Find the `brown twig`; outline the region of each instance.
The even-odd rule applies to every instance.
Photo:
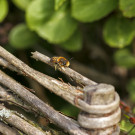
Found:
[[[17,72],[21,74],[23,73],[19,70],[9,62],[4,59],[5,58],[0,57],[0,66],[1,64],[4,68],[8,68],[12,71],[13,71]]]
[[[77,90],[77,88],[62,82],[55,79],[51,77],[41,73],[31,68],[23,62],[18,59],[7,51],[4,48],[0,47],[0,56],[2,57],[9,62],[14,66],[20,70],[24,73],[24,75],[28,76],[35,80],[51,91],[60,96],[72,104],[76,106],[82,110],[87,111],[90,113],[95,113],[97,114],[102,112],[103,114],[111,112],[117,106],[117,102],[119,99],[117,95],[116,93],[117,101],[112,103],[113,104],[107,105],[103,105],[99,106],[95,105],[91,105],[91,106],[84,101],[82,100],[83,96],[83,91],[81,92]],[[91,84],[93,82],[87,78],[86,78],[81,75],[80,75],[77,77],[83,80],[86,80],[86,82]],[[75,101],[76,97],[80,97],[78,99],[78,104],[75,104]],[[80,74],[72,70],[73,73],[77,78],[76,73],[77,75]],[[48,61],[49,63],[49,59],[47,56]],[[67,70],[69,69],[70,70],[68,67]],[[5,84],[6,85],[7,81]],[[95,84],[94,82],[93,84]],[[65,70],[66,72],[66,69]]]
[[[10,63],[23,73],[25,75],[35,80],[51,91],[58,95],[62,97],[69,102],[77,106],[79,108],[91,114],[97,114],[104,115],[110,113],[118,108],[119,102],[119,97],[117,93],[114,93],[115,100],[110,103],[111,104],[100,105],[96,105],[88,104],[82,99],[84,96],[85,91],[79,89],[79,91],[78,92],[77,87],[72,86],[46,75],[39,72],[31,68],[1,47],[0,48],[0,56]],[[14,92],[19,95],[22,99],[29,103],[34,108],[35,108],[45,116],[47,117],[53,122],[62,128],[69,133],[75,135],[87,135],[87,133],[83,130],[80,127],[74,120],[63,115],[56,111],[48,105],[42,101],[33,94],[28,91],[20,84],[5,74],[1,71],[0,72],[0,83],[1,83],[12,90]],[[65,68],[64,73],[69,73],[72,75],[68,75],[78,82],[85,85],[89,85],[89,87],[91,87],[95,89],[96,83],[68,68]],[[106,87],[100,88],[102,92],[107,91],[110,89],[114,90],[114,87],[110,85],[106,85]],[[75,102],[76,97],[79,97],[77,102],[79,103],[76,105]],[[48,65],[50,62],[48,58],[48,60]],[[96,90],[97,92],[98,88],[98,87],[97,86]]]
[[[86,76],[91,78],[93,80],[100,83],[104,83],[102,82],[109,84],[117,85],[118,83],[117,79],[114,77],[110,75],[105,74],[98,71],[85,65],[74,60],[72,62],[72,68],[73,68],[77,71]]]
[[[28,73],[28,77],[30,75],[31,78],[34,79],[41,84],[46,87],[49,88],[46,86],[49,86],[48,84],[51,83],[53,84],[51,86],[50,84],[50,90],[56,94],[63,97],[65,99],[74,105],[74,100],[76,95],[78,97],[82,96],[83,93],[80,89],[79,91],[74,87],[61,81],[59,81],[55,79],[41,73],[37,71],[36,71],[29,67],[24,63],[22,63],[28,67],[28,72],[25,68],[23,72],[20,72],[20,70],[19,70],[14,66],[13,65],[11,66],[10,62],[7,61],[3,59],[5,63],[6,62],[8,66],[9,64],[9,69],[13,69],[11,70],[18,72],[22,74],[23,73],[23,75],[27,75]],[[30,74],[33,70],[33,73],[35,73],[32,77],[32,74]],[[3,66],[5,66],[5,64],[0,63]],[[17,62],[15,65],[17,66]],[[38,79],[39,78],[41,79]]]
[[[7,109],[2,105],[0,105],[0,117],[5,121],[11,125],[15,127],[25,133],[25,134],[34,135],[51,135],[49,134],[48,133],[47,131],[47,133],[42,131],[42,130],[39,129],[29,123],[15,114],[11,111]]]
[[[78,93],[76,93],[76,88],[72,86],[72,87],[67,84],[57,80],[51,77],[41,73],[31,68],[23,62],[18,59],[3,48],[0,45],[0,56],[3,58],[15,67],[22,72],[23,72],[23,74],[30,77],[38,82],[44,86],[49,89],[56,94],[59,95],[59,93],[55,87],[59,89],[59,90],[62,89],[60,93],[60,95],[65,94],[65,92],[63,94],[62,91],[67,91],[69,92],[67,93],[71,92],[73,95],[80,96],[80,94],[82,95],[82,93]]]
[[[38,111],[33,108],[29,105],[27,104],[29,103],[27,103],[21,99],[19,98],[21,97],[17,97],[17,95],[7,92],[10,90],[5,88],[3,88],[0,84],[0,101],[11,103],[22,108],[23,109],[28,112],[32,112],[33,114],[33,112],[39,114]]]
[[[86,85],[93,85],[97,83],[89,79],[84,76],[83,76],[77,72],[69,68],[64,68],[64,70],[60,70],[60,71],[74,79],[77,83],[80,83]],[[32,57],[36,59],[37,60],[39,60],[51,66],[53,66],[50,62],[50,58],[36,51],[37,52],[32,52]]]
[[[11,93],[11,90],[5,88],[1,86],[0,87],[0,101],[5,102],[11,103],[16,106],[18,106],[28,112],[32,112],[33,114],[33,112],[37,114],[41,115],[41,114],[38,110],[34,108],[29,105],[24,100],[20,99],[21,98],[16,95]],[[55,132],[51,129],[47,127],[47,130],[50,130],[51,132]],[[55,131],[56,134],[62,134],[57,131]]]
[[[42,101],[37,97],[33,94],[31,93],[20,84],[18,83],[14,80],[1,71],[0,72],[0,82],[4,85],[9,88],[17,94],[23,99],[29,103],[33,107],[39,110],[43,115],[48,117],[48,118],[59,126],[68,132],[75,135],[75,134],[79,133],[81,135],[87,135],[87,133],[86,133],[79,128],[79,125],[74,122],[73,121],[73,120],[63,115],[56,111],[51,107]]]
[[[81,92],[77,92],[79,91],[75,89],[77,88],[72,86],[57,80],[53,78],[39,72],[34,70],[18,59],[1,47],[0,48],[0,56],[10,63],[23,73],[25,75],[30,77],[38,82],[56,94],[62,97],[66,100],[73,104],[74,106],[74,102],[75,96],[83,96],[83,93]]]
[[[38,91],[37,95],[44,101],[48,100],[46,99],[48,98],[44,96],[43,91],[43,87],[40,85],[38,85],[40,84],[35,81],[30,79],[31,78],[26,78],[28,81],[30,85],[33,89],[38,90]],[[9,62],[4,59],[1,57],[0,58],[0,65],[4,67],[5,68],[7,68],[11,70],[12,71],[14,71],[22,75],[24,75],[23,72],[22,72],[19,70]]]
[[[18,130],[16,130],[13,128],[12,128],[6,124],[4,122],[0,121],[0,133],[4,134],[5,135],[21,135],[16,131]]]

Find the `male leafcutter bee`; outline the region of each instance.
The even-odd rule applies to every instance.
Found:
[[[63,68],[64,67],[68,67],[70,64],[70,62],[65,58],[61,56],[57,57],[52,57],[50,60],[50,62],[54,64],[55,68],[56,71],[57,67]]]

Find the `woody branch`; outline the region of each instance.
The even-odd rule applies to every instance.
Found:
[[[98,90],[102,89],[101,90],[102,92],[101,96],[106,95],[105,90],[111,89],[113,91],[112,93],[114,98],[107,104],[103,104],[99,105],[88,103],[84,100],[81,98],[85,99],[85,95],[89,95],[88,94],[82,87],[78,92],[78,88],[59,81],[58,80],[41,73],[31,68],[21,61],[5,50],[1,47],[0,48],[0,55],[5,61],[9,63],[18,70],[25,75],[35,80],[51,91],[58,95],[62,97],[66,100],[79,108],[85,112],[92,114],[94,114],[99,117],[103,116],[103,118],[101,118],[101,122],[105,115],[112,114],[107,119],[113,118],[111,119],[114,120],[114,124],[115,124],[119,121],[120,117],[120,113],[119,109],[117,112],[116,111],[118,108],[119,104],[119,98],[118,94],[114,91],[114,88],[110,85],[105,85],[105,89],[101,87],[97,87],[101,85],[99,85],[69,68],[66,68],[63,72],[67,74],[72,77],[72,78],[78,82],[83,84],[84,85],[89,85],[89,87],[94,87]],[[67,117],[59,113],[43,102],[39,99],[33,94],[28,91],[21,85],[5,74],[1,71],[0,72],[0,82],[4,85],[8,87],[26,101],[41,112],[44,116],[46,116],[55,123],[65,130],[71,134],[76,134],[81,135],[89,134],[84,131],[84,130],[80,129],[80,126],[70,118]],[[49,59],[48,57],[41,54],[42,57],[44,62],[49,64]],[[78,99],[78,104],[75,104],[74,100],[75,101],[76,97],[82,97]],[[33,57],[37,59],[41,59],[37,57],[39,55],[34,55],[34,53],[33,52]],[[102,131],[99,131],[99,134],[102,135]],[[114,116],[112,112],[116,112]],[[106,129],[107,126],[102,127]],[[101,124],[99,121],[99,126]],[[86,127],[82,125],[82,127],[84,127],[85,128]],[[20,96],[20,92],[21,90],[21,94]],[[111,126],[111,130],[112,132],[112,128]],[[115,117],[116,121],[114,119]],[[54,115],[49,115],[52,114]],[[110,122],[109,120],[108,123]]]

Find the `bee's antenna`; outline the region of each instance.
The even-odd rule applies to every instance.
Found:
[[[73,58],[73,57],[68,60],[70,61],[75,58]]]

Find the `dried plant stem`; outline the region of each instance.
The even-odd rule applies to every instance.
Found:
[[[60,95],[64,98],[66,98],[62,95],[66,93],[65,92],[69,93],[69,91],[72,95],[79,96],[84,94],[81,92],[79,93],[76,89],[76,88],[63,82],[57,80],[51,77],[41,73],[31,68],[23,62],[18,59],[3,48],[0,45],[0,56],[10,63],[11,64],[16,68],[22,72],[23,72],[23,74],[30,77],[38,82],[53,92],[58,95]]]
[[[35,81],[30,79],[31,78],[26,78],[30,85],[30,86],[36,90],[38,89],[38,93],[36,94],[40,94],[38,96],[42,98],[42,100],[46,101],[47,99],[48,98],[44,96],[43,92],[43,88],[40,84]],[[11,70],[12,71],[14,71],[18,73],[19,74],[24,75],[22,74],[24,73],[19,70],[9,62],[1,57],[0,58],[0,65],[4,67],[5,68],[7,68]]]
[[[3,120],[15,127],[20,130],[26,134],[33,135],[48,135],[48,133],[46,133],[37,128],[29,123],[25,120],[21,118],[15,114],[11,111],[5,108],[4,106],[0,105],[0,115]]]
[[[5,58],[0,57],[0,65],[1,65],[6,68],[9,68],[11,70],[22,74],[20,70],[19,70],[9,62],[4,59]]]
[[[28,112],[34,113],[33,112],[40,115],[42,114],[36,109],[35,109],[32,107],[27,103],[19,97],[16,95],[10,92],[12,91],[1,86],[0,87],[0,101],[5,102],[12,103],[14,105],[18,106]],[[47,127],[47,130],[50,130],[52,133],[52,129],[51,129]],[[57,131],[54,132],[57,134],[62,134]],[[11,134],[7,134],[5,135],[9,135]]]
[[[16,130],[13,128],[12,128],[6,124],[4,122],[0,121],[0,133],[4,134],[5,135],[21,135],[16,131],[18,130]]]
[[[84,76],[83,76],[77,72],[69,68],[64,68],[64,70],[57,69],[61,71],[61,72],[65,72],[63,73],[69,76],[74,79],[77,83],[80,83],[84,85],[94,85],[97,83],[89,79]],[[33,52],[32,55],[32,57],[36,59],[37,60],[39,60],[51,66],[55,66],[50,63],[50,58],[36,51],[37,52]]]
[[[111,107],[113,111],[115,107],[116,109],[116,102],[112,103],[112,105],[104,105],[99,106],[95,105],[91,106],[88,104],[83,100],[80,98],[83,98],[83,91],[77,90],[77,88],[60,81],[57,80],[51,77],[41,73],[31,68],[27,65],[21,61],[4,49],[5,48],[0,47],[0,56],[5,59],[5,60],[9,62],[19,70],[25,75],[29,77],[30,77],[35,80],[41,84],[45,87],[47,88],[52,92],[53,92],[66,100],[72,104],[76,106],[82,110],[87,111],[90,113],[102,113],[110,113],[108,111],[112,112],[111,111]],[[83,80],[84,81],[85,79],[87,83],[95,85],[94,84],[96,83],[92,83],[92,81],[87,78],[86,78],[81,75],[78,76],[78,75],[79,74],[72,70],[73,74],[75,74],[75,76]],[[78,99],[78,104],[75,104],[75,100]],[[64,70],[71,70],[68,68]],[[47,56],[48,61],[49,63],[49,59]],[[116,97],[119,97],[117,95],[116,93]],[[118,98],[116,99],[120,100]],[[71,71],[70,73],[72,74]],[[100,111],[98,110],[102,110]]]
[[[51,91],[60,96],[72,104],[78,107],[83,110],[86,110],[86,107],[88,111],[89,109],[89,104],[88,106],[82,99],[80,104],[80,99],[78,99],[78,104],[75,104],[75,101],[76,97],[82,97],[83,99],[83,92],[77,90],[76,87],[74,87],[63,82],[57,80],[51,77],[41,73],[31,68],[27,65],[21,61],[4,49],[5,48],[0,47],[0,56],[3,58],[15,67],[22,72],[23,72],[23,74],[30,77],[38,82]]]
[[[29,77],[38,82],[52,92],[58,95],[79,108],[85,112],[85,114],[89,114],[97,116],[97,117],[95,124],[98,122],[98,117],[104,116],[106,120],[106,115],[109,120],[110,116],[113,119],[111,116],[115,116],[112,114],[118,109],[119,105],[119,100],[120,100],[118,95],[115,91],[113,86],[101,84],[102,86],[101,88],[99,84],[96,84],[98,83],[92,81],[71,69],[67,67],[68,68],[61,68],[60,70],[72,78],[78,83],[83,85],[84,86],[89,87],[90,93],[90,102],[92,95],[96,92],[94,91],[98,91],[102,92],[101,97],[102,100],[104,97],[106,101],[107,100],[105,97],[106,93],[105,91],[112,90],[113,92],[113,97],[111,101],[112,102],[105,101],[108,103],[106,104],[98,104],[100,105],[95,104],[87,103],[85,99],[88,95],[84,88],[80,88],[70,85],[46,75],[37,71],[33,69],[1,47],[0,48],[0,57],[11,66],[12,64],[12,70],[18,71],[20,72],[24,75]],[[51,121],[66,131],[70,134],[77,135],[87,135],[89,134],[86,130],[81,128],[77,122],[70,118],[56,111],[37,97],[23,86],[4,73],[0,70],[0,83],[8,88],[18,95],[35,109],[37,109],[42,115],[46,117]],[[50,62],[50,58],[44,55],[37,52],[33,52],[33,57],[46,63],[52,66],[54,65]],[[81,126],[85,128],[89,126],[91,130],[97,131],[96,130],[95,126],[91,128],[91,125],[87,126],[84,125],[85,121],[79,121],[79,123],[83,123]],[[115,123],[110,126],[113,126],[118,123],[116,121]],[[94,118],[90,118],[87,123],[88,125],[90,120]],[[0,62],[1,65],[5,66],[7,65],[5,65]],[[107,126],[102,127],[106,129]],[[120,111],[117,113],[120,114]],[[88,117],[85,118],[88,119]],[[101,124],[100,122],[99,125]]]
[[[37,97],[33,94],[31,93],[20,84],[18,83],[14,80],[1,71],[0,72],[0,82],[4,85],[9,88],[27,102],[33,107],[36,109],[37,109],[45,116],[62,128],[68,132],[74,135],[77,135],[79,133],[81,135],[87,135],[87,133],[86,133],[80,129],[79,125],[74,122],[73,121],[72,119],[65,116],[56,111],[51,107],[42,101]]]
[[[18,96],[8,92],[10,90],[5,88],[4,89],[1,85],[0,87],[0,101],[11,103],[22,108],[23,109],[28,112],[32,112],[33,114],[33,112],[39,114],[38,111],[33,108],[27,103],[18,97],[16,97]]]

